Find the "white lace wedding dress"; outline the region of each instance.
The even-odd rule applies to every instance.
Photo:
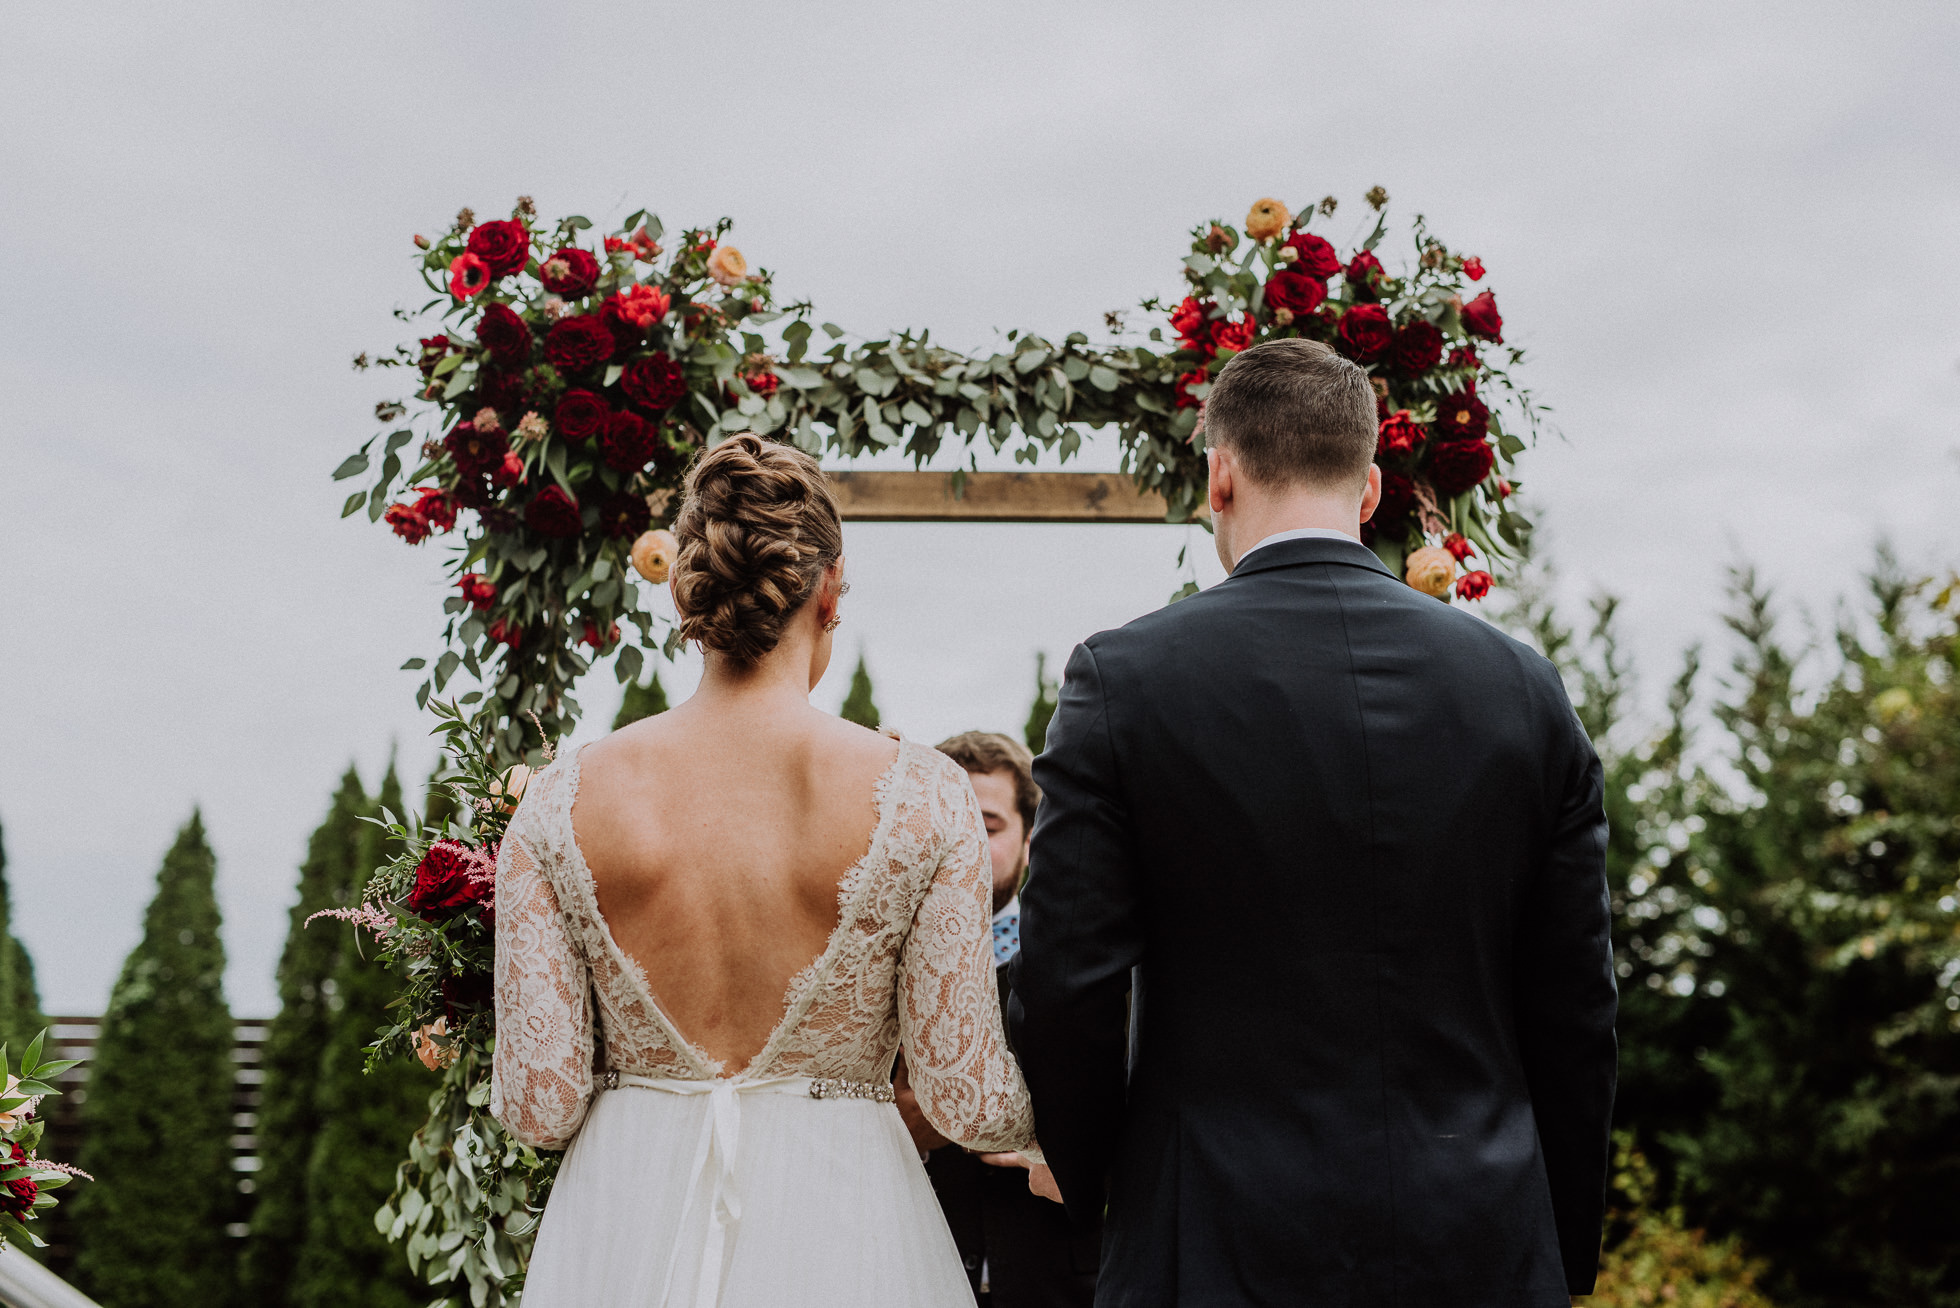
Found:
[[[568,1148],[530,1264],[523,1308],[959,1308],[973,1301],[954,1243],[891,1096],[890,1071],[901,1047],[924,1114],[955,1143],[982,1150],[1019,1150],[1032,1144],[1032,1119],[1024,1084],[1002,1038],[989,935],[990,869],[984,828],[966,775],[939,752],[905,740],[875,791],[876,822],[868,850],[839,884],[840,917],[823,953],[790,982],[780,1022],[756,1058],[734,1075],[694,1047],[663,1013],[641,970],[612,939],[572,828],[580,760],[574,751],[532,779],[501,848],[496,901],[496,1042],[491,1111],[517,1137],[540,1148]]]

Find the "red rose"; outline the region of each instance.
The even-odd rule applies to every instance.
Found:
[[[417,366],[424,376],[432,374],[435,365],[450,352],[453,343],[445,333],[428,338],[421,338],[419,343],[421,348]]]
[[[508,488],[520,484],[524,479],[524,466],[522,458],[515,451],[506,451],[500,464],[490,471],[491,480],[499,487]]]
[[[1463,271],[1468,278],[1474,282],[1482,279],[1486,271],[1484,266],[1479,258],[1473,256],[1463,260],[1462,267]]]
[[[1345,279],[1356,286],[1372,289],[1385,277],[1385,269],[1379,260],[1371,251],[1363,250],[1355,254],[1345,269]]]
[[[603,429],[612,412],[606,402],[595,392],[584,389],[575,389],[566,392],[559,401],[554,412],[555,424],[560,435],[570,442],[585,442]]]
[[[1439,400],[1437,423],[1445,439],[1482,440],[1488,431],[1489,409],[1472,394],[1453,394]]]
[[[773,371],[766,370],[744,375],[743,381],[752,393],[766,398],[775,394],[779,387],[780,379]]]
[[[518,648],[522,642],[524,633],[522,627],[509,619],[499,618],[492,622],[487,633],[492,642],[504,645],[514,650]]]
[[[598,529],[611,539],[635,538],[647,530],[650,523],[650,510],[644,497],[626,492],[620,492],[608,496],[600,503]]]
[[[384,520],[400,538],[413,546],[422,543],[430,533],[430,523],[418,513],[414,507],[406,503],[394,503],[384,511]]]
[[[499,363],[520,365],[528,361],[532,340],[531,329],[518,314],[505,304],[493,303],[485,309],[477,325],[477,340]]]
[[[1256,329],[1255,322],[1248,316],[1235,321],[1225,319],[1214,326],[1213,345],[1217,350],[1239,352],[1251,346]]]
[[[1180,347],[1201,353],[1209,353],[1211,326],[1208,305],[1194,297],[1187,297],[1170,313],[1171,324],[1179,339]]]
[[[457,585],[471,608],[479,612],[488,611],[495,603],[497,596],[496,587],[486,578],[478,574],[470,573],[459,578]]]
[[[1462,305],[1461,314],[1464,329],[1473,335],[1484,337],[1494,342],[1501,343],[1502,319],[1495,304],[1494,295],[1488,290]]]
[[[1463,563],[1476,552],[1474,547],[1461,532],[1451,532],[1442,543],[1442,547],[1454,557],[1459,564]]]
[[[1304,232],[1297,232],[1285,244],[1285,248],[1295,249],[1298,257],[1290,264],[1291,268],[1323,282],[1343,269],[1332,244],[1319,236]]]
[[[439,840],[432,845],[415,870],[415,883],[406,900],[409,909],[428,921],[439,921],[454,917],[470,907],[489,903],[494,893],[494,865],[479,851],[454,840]]]
[[[487,289],[492,279],[490,267],[484,260],[470,253],[465,253],[456,257],[450,265],[450,291],[453,297],[459,300],[468,299],[480,294]]]
[[[643,470],[653,453],[657,432],[640,414],[622,410],[611,415],[597,443],[605,466],[617,472],[632,473]]]
[[[1194,407],[1202,402],[1190,394],[1190,388],[1206,381],[1208,377],[1208,368],[1201,367],[1178,376],[1174,388],[1175,406],[1179,408]]]
[[[499,220],[482,223],[471,232],[466,245],[467,253],[480,259],[488,266],[494,278],[521,271],[528,259],[530,235],[522,223],[515,220]]]
[[[1381,423],[1378,439],[1377,456],[1390,455],[1406,455],[1414,453],[1426,437],[1422,427],[1413,421],[1408,410],[1398,410]]]
[[[584,531],[579,504],[560,487],[554,484],[545,488],[526,508],[525,519],[527,526],[539,535],[562,539],[577,537]]]
[[[663,412],[682,398],[688,391],[681,367],[665,353],[656,351],[648,357],[631,362],[626,366],[620,383],[629,398],[649,410]]]
[[[1394,334],[1386,310],[1377,304],[1360,304],[1351,308],[1342,317],[1336,333],[1336,346],[1339,351],[1358,364],[1366,365],[1379,359],[1390,347]]]
[[[617,334],[633,339],[643,338],[648,329],[665,317],[671,305],[670,297],[658,288],[642,285],[634,285],[607,298],[602,307],[602,314]]]
[[[1283,269],[1271,275],[1265,284],[1265,303],[1270,308],[1287,310],[1298,316],[1312,313],[1327,297],[1324,283],[1302,273],[1289,269]]]
[[[602,316],[592,314],[564,318],[552,326],[546,338],[544,349],[546,359],[563,373],[578,373],[609,360],[617,347],[614,334]]]
[[[525,381],[523,373],[488,368],[480,378],[477,389],[477,403],[504,412],[518,412],[530,406],[531,389]]]
[[[419,498],[413,509],[436,532],[446,532],[454,528],[458,506],[450,494],[440,487],[420,487],[415,491]]]
[[[619,639],[620,629],[616,622],[611,625],[608,633],[602,638],[594,621],[588,618],[583,625],[581,643],[590,646],[596,651],[601,651]]]
[[[1415,486],[1411,477],[1399,472],[1384,470],[1381,477],[1381,495],[1372,522],[1385,525],[1410,513],[1416,506]]]
[[[0,1211],[24,1219],[33,1207],[38,1195],[38,1185],[32,1177],[23,1176],[0,1185]],[[29,1156],[18,1142],[8,1141],[6,1145],[9,1167],[21,1167],[29,1164]]]
[[[1459,598],[1469,601],[1479,600],[1485,597],[1491,588],[1493,579],[1487,571],[1477,570],[1465,574],[1456,582],[1456,592]]]
[[[540,267],[540,279],[547,290],[565,297],[578,298],[588,294],[593,288],[599,276],[599,264],[591,253],[576,247],[565,247],[556,251]]]
[[[1474,343],[1453,348],[1449,353],[1448,363],[1451,368],[1465,368],[1474,369],[1479,366],[1479,358]]]
[[[1486,442],[1479,440],[1446,440],[1432,444],[1429,465],[1430,479],[1440,497],[1453,498],[1470,490],[1482,482],[1491,470],[1494,463],[1494,451]]]
[[[479,431],[472,423],[462,423],[450,431],[442,440],[463,478],[473,478],[487,474],[501,465],[508,450],[505,436],[500,432]]]
[[[1419,319],[1405,325],[1396,331],[1390,350],[1390,364],[1407,376],[1418,376],[1436,366],[1442,357],[1444,340],[1441,331],[1431,323]]]

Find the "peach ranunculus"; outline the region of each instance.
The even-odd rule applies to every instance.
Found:
[[[26,1103],[22,1104],[7,1112],[0,1112],[0,1130],[11,1131],[23,1124],[29,1117],[36,1101],[30,1098]],[[0,1098],[14,1098],[19,1096],[19,1078],[12,1074],[7,1074],[5,1088],[0,1094]]]
[[[428,1070],[435,1071],[447,1067],[455,1061],[457,1054],[455,1046],[444,1039],[447,1034],[446,1016],[413,1032],[412,1041],[417,1058]]]
[[[516,764],[490,785],[491,793],[495,800],[507,811],[513,811],[521,800],[532,771],[527,765]]]
[[[1406,559],[1405,579],[1412,588],[1448,602],[1458,563],[1448,551],[1439,547],[1429,546],[1414,550]]]
[[[1247,236],[1256,241],[1264,241],[1280,234],[1292,220],[1292,215],[1284,203],[1272,198],[1262,198],[1254,203],[1246,218],[1245,229]]]
[[[630,551],[631,564],[645,579],[657,585],[666,582],[678,552],[678,542],[672,532],[664,528],[647,531],[637,538]]]
[[[749,271],[745,258],[737,248],[729,245],[720,245],[710,255],[707,262],[707,269],[712,279],[723,286],[734,287],[749,279]]]

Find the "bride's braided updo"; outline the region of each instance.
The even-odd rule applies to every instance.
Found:
[[[702,454],[685,477],[682,506],[672,527],[679,546],[670,581],[682,637],[742,664],[752,663],[776,648],[789,617],[811,598],[825,569],[842,556],[841,518],[830,487],[816,460],[799,449],[744,432]]]

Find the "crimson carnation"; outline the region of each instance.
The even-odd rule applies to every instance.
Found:
[[[657,351],[647,357],[629,363],[622,374],[621,384],[628,397],[645,408],[657,412],[666,411],[686,394],[687,387],[681,367],[665,353]]]
[[[1186,297],[1171,313],[1170,320],[1181,347],[1201,353],[1208,353],[1211,331],[1209,306],[1194,297]]]
[[[1282,269],[1271,276],[1265,284],[1265,304],[1272,309],[1286,309],[1298,316],[1313,313],[1326,298],[1326,288],[1323,282],[1291,269]]]
[[[1396,331],[1390,350],[1390,364],[1404,375],[1417,376],[1436,366],[1442,358],[1444,341],[1443,333],[1431,323],[1419,319],[1405,325]]]
[[[600,272],[597,260],[591,253],[576,247],[564,247],[553,253],[540,267],[540,279],[547,290],[565,297],[578,298],[590,293],[596,283]]]
[[[1482,600],[1491,589],[1493,579],[1487,571],[1478,570],[1467,573],[1456,582],[1456,592],[1458,597],[1467,601]]]
[[[1381,489],[1379,502],[1371,521],[1384,527],[1396,520],[1404,517],[1414,510],[1417,502],[1413,478],[1403,473],[1384,469],[1381,476]]]
[[[429,522],[412,506],[406,503],[390,504],[384,513],[384,520],[396,534],[408,544],[417,545],[426,540],[432,530]]]
[[[1216,324],[1213,334],[1213,344],[1216,350],[1238,352],[1250,347],[1256,328],[1250,316],[1237,320],[1223,320]]]
[[[23,1176],[0,1184],[0,1211],[18,1218],[24,1218],[32,1208],[38,1196],[38,1186],[32,1177]],[[22,1167],[29,1164],[30,1157],[18,1142],[8,1141],[6,1145],[10,1167]]]
[[[615,336],[601,315],[587,314],[563,319],[553,325],[546,338],[544,348],[545,358],[563,373],[577,373],[610,360],[616,348]]]
[[[1408,410],[1399,410],[1381,422],[1378,439],[1377,456],[1411,454],[1421,445],[1425,438],[1424,429],[1412,419]]]
[[[1291,268],[1323,282],[1343,269],[1333,246],[1323,238],[1306,232],[1297,232],[1285,243],[1285,247],[1295,250],[1298,256],[1291,264]]]
[[[442,533],[453,529],[456,520],[457,504],[454,498],[441,487],[420,487],[416,492],[418,499],[413,509],[435,532]]]
[[[1445,439],[1480,440],[1487,434],[1489,423],[1489,409],[1472,394],[1454,394],[1439,400],[1437,422]]]
[[[1497,309],[1492,292],[1486,291],[1462,305],[1461,314],[1464,329],[1473,335],[1484,337],[1494,342],[1501,343],[1502,319]]]
[[[1360,304],[1351,308],[1342,317],[1336,333],[1336,346],[1342,354],[1359,364],[1366,365],[1379,359],[1390,347],[1394,334],[1386,310],[1377,304]]]
[[[643,469],[653,455],[657,431],[639,414],[627,410],[613,414],[608,420],[598,443],[601,456],[606,466],[616,472],[633,473]]]
[[[460,473],[466,479],[485,475],[500,467],[508,450],[506,438],[501,432],[480,431],[471,423],[460,423],[443,438],[443,445],[448,450]]]
[[[602,431],[611,414],[610,406],[595,392],[584,389],[576,389],[565,392],[554,410],[554,421],[560,435],[568,441],[583,442]]]
[[[480,612],[488,611],[495,603],[497,596],[496,586],[480,574],[470,573],[459,578],[457,584],[462,594],[462,598],[475,610]]]
[[[530,234],[521,222],[514,220],[497,220],[480,224],[471,232],[466,245],[467,254],[476,256],[488,266],[493,277],[500,277],[522,270],[528,258]]]
[[[579,503],[556,484],[547,487],[526,507],[525,518],[527,526],[539,535],[562,539],[577,537],[584,531]]]
[[[494,871],[483,855],[458,841],[440,840],[432,845],[415,870],[415,883],[406,900],[408,908],[426,920],[434,922],[452,918],[471,906],[488,903],[494,892]]]
[[[1482,482],[1492,469],[1495,456],[1491,446],[1481,440],[1447,440],[1433,444],[1429,462],[1429,477],[1440,497],[1453,498],[1470,490]]]
[[[528,361],[532,340],[530,326],[506,304],[494,303],[486,307],[477,325],[477,340],[498,362],[506,364],[521,364]]]
[[[611,539],[635,538],[649,528],[651,513],[644,496],[621,492],[608,496],[602,501],[599,510],[598,529]]]
[[[1442,541],[1442,547],[1460,564],[1464,562],[1476,552],[1470,541],[1460,532],[1452,532]]]

